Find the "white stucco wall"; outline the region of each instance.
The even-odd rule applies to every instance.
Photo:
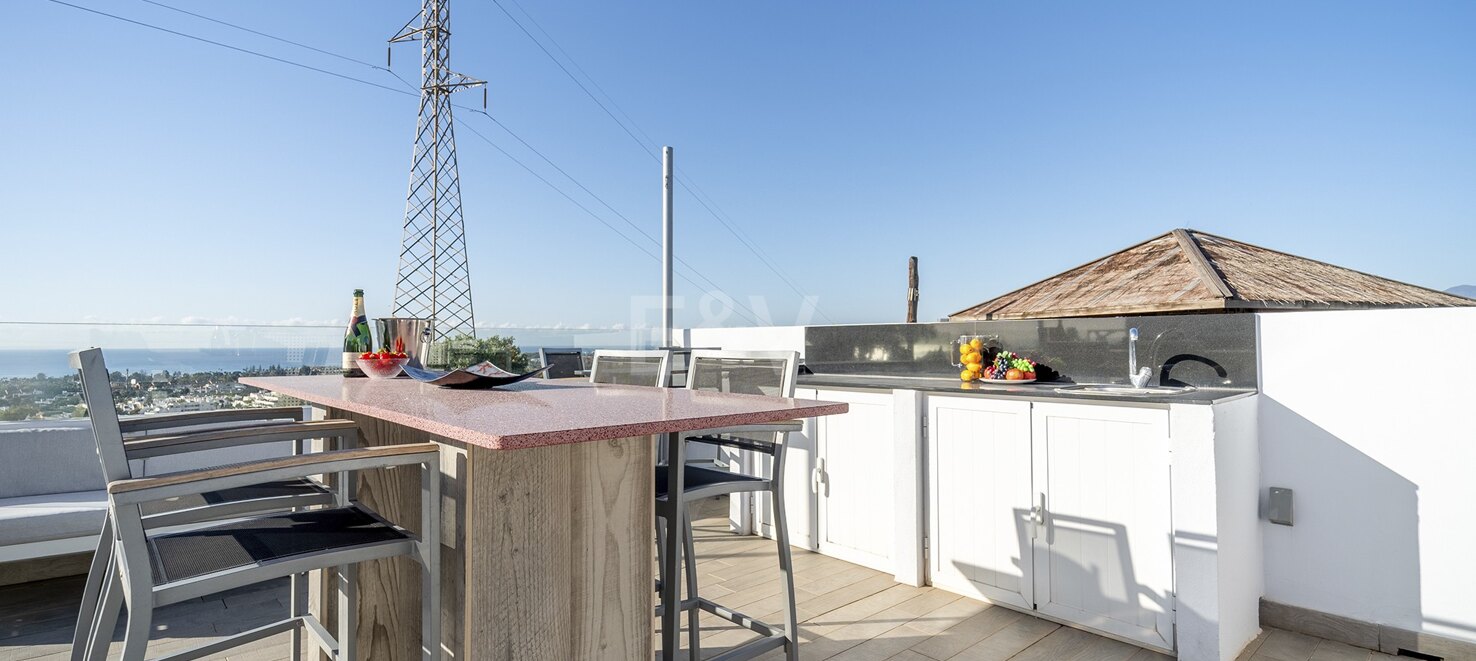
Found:
[[[1261,396],[1259,418],[1262,501],[1270,486],[1295,489],[1295,527],[1262,523],[1266,598],[1286,604],[1476,642],[1476,382],[1476,308],[1455,309],[1270,313],[1258,315],[1261,353]]]

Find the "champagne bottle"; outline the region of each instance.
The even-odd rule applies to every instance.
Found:
[[[364,373],[359,367],[356,361],[361,354],[372,350],[372,337],[366,314],[362,289],[356,289],[353,293],[353,301],[348,328],[344,340],[342,361],[343,375],[347,377],[366,377]]]

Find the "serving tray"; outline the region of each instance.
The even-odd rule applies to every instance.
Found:
[[[419,368],[405,365],[404,372],[417,381],[431,384],[446,388],[461,389],[486,389],[516,383],[546,371],[552,366],[547,366],[522,374],[515,374],[501,369],[489,362],[485,362],[449,372]]]

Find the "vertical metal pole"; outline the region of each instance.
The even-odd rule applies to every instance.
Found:
[[[662,347],[671,347],[673,339],[673,205],[673,148],[665,145],[663,152],[663,249],[662,293],[663,301],[662,326]]]
[[[908,268],[908,280],[907,303],[906,323],[917,323],[917,310],[919,295],[918,258],[915,256],[909,257]]]

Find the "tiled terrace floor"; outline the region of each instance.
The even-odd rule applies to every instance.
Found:
[[[1155,661],[1169,657],[938,590],[898,585],[887,575],[819,554],[795,554],[796,582],[800,612],[804,661],[837,660],[956,661]],[[697,544],[703,593],[759,618],[778,621],[779,597],[772,541],[728,534],[723,519],[713,516],[698,523]],[[82,579],[71,577],[0,588],[0,661],[66,658]],[[285,580],[162,609],[149,656],[180,650],[281,618],[285,613],[287,590]],[[1283,631],[1269,631],[1241,656],[1256,661],[1315,661],[1388,659],[1395,658]],[[703,634],[704,657],[747,639],[751,635],[708,615]],[[267,661],[287,660],[286,633],[241,650],[228,659]],[[703,511],[719,515],[720,503]],[[121,646],[114,645],[113,659]],[[776,653],[764,658],[783,658]]]

